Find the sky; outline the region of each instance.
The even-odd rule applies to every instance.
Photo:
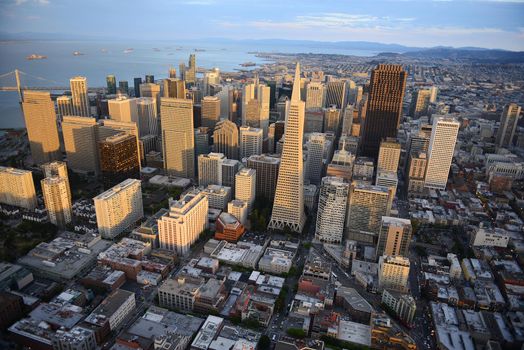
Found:
[[[258,0],[25,0],[0,0],[0,32],[66,33],[74,35],[146,40],[219,38],[242,39],[285,39],[331,41],[370,41],[420,47],[447,46],[461,47],[470,46],[524,51],[524,0],[473,0],[467,1],[437,0]]]

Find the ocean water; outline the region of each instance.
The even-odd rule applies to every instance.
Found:
[[[372,51],[330,49],[302,46],[268,45],[237,43],[224,44],[209,42],[194,43],[170,41],[142,41],[132,42],[110,41],[12,41],[10,42],[0,42],[0,76],[17,68],[25,74],[21,75],[21,85],[35,87],[42,86],[51,87],[68,86],[70,78],[77,75],[86,76],[90,87],[98,87],[105,86],[105,77],[109,74],[115,74],[117,81],[127,80],[131,89],[133,85],[133,78],[153,74],[155,79],[167,77],[169,67],[178,68],[180,62],[187,62],[190,53],[196,54],[197,66],[209,69],[217,66],[222,71],[231,71],[242,68],[239,64],[250,61],[259,64],[265,61],[247,52],[305,52],[351,54],[362,56],[370,56],[377,53]],[[0,91],[0,129],[24,127],[23,117],[16,92]],[[0,78],[0,86],[16,86],[14,75]],[[32,54],[46,55],[47,59],[27,61],[25,57]],[[77,56],[73,55],[74,50],[84,54]],[[126,54],[125,49],[134,49]],[[196,53],[195,49],[203,50]]]

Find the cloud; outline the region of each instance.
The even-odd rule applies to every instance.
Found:
[[[354,14],[334,12],[329,12],[312,15],[302,15],[296,16],[294,20],[277,22],[266,20],[249,22],[250,25],[259,28],[311,28],[315,27],[334,28],[372,27],[390,25],[394,23],[400,24],[414,21],[416,19],[412,17],[399,18],[387,16],[376,16],[361,14]]]
[[[46,5],[50,4],[50,1],[48,0],[32,0],[31,2],[41,5]],[[29,2],[29,0],[15,0],[15,5],[19,6],[25,3]]]

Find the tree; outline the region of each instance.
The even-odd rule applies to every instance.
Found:
[[[288,328],[286,331],[286,333],[290,336],[294,338],[302,339],[305,338],[307,334],[306,333],[303,329],[295,328]]]
[[[270,347],[271,341],[270,343],[270,338],[266,335],[262,335],[259,340],[258,347],[261,350],[268,350]]]

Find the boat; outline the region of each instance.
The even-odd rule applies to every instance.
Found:
[[[103,53],[107,53],[109,51],[107,49],[103,48],[99,50]]]
[[[73,54],[75,56],[79,56],[84,55],[84,54],[78,51],[74,51]]]
[[[123,53],[125,53],[125,54],[133,52],[135,50],[132,48],[128,48],[124,50]]]
[[[204,52],[207,50],[203,49],[199,49],[195,48],[194,51],[197,52]]]
[[[27,58],[25,59],[30,60],[36,60],[47,59],[47,56],[43,55],[36,54],[32,54],[25,57]]]
[[[162,51],[158,48],[153,48],[154,51],[158,52]]]
[[[240,65],[243,67],[251,67],[256,66],[256,63],[250,61],[250,62],[241,63]]]

